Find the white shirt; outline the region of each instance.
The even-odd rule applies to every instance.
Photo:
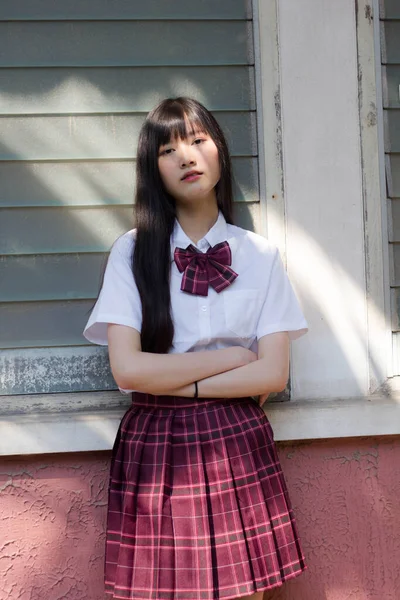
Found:
[[[177,220],[171,238],[171,304],[175,333],[170,353],[211,350],[240,345],[257,352],[258,340],[265,335],[281,331],[288,331],[290,338],[295,339],[307,331],[307,324],[286,273],[277,248],[273,246],[263,237],[245,229],[227,223],[220,211],[217,221],[204,237],[195,244],[185,233]],[[107,323],[126,325],[141,331],[142,316],[140,296],[132,274],[131,259],[137,233],[134,229],[119,237],[111,249],[100,294],[83,333],[88,340],[96,344],[107,345]],[[229,242],[232,254],[231,268],[239,275],[233,283],[219,294],[210,286],[206,297],[183,292],[180,288],[182,277],[173,259],[175,247],[186,248],[191,243],[204,253],[210,247],[225,240]],[[134,390],[120,390],[127,393]]]

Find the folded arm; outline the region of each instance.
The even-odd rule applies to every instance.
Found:
[[[280,332],[263,336],[258,343],[258,360],[246,365],[212,376],[203,379],[198,382],[199,398],[216,398],[223,397],[234,398],[248,396],[260,396],[261,403],[267,398],[270,393],[284,390],[287,383],[289,372],[289,337],[287,332]],[[166,395],[178,395],[192,397],[194,392],[194,385],[190,384],[167,392]]]
[[[237,346],[218,350],[175,354],[161,354],[142,352],[139,332],[134,328],[113,324],[108,324],[108,339],[110,363],[114,378],[120,388],[125,389],[132,389],[156,395],[178,395],[170,392],[191,384],[192,393],[186,395],[193,395],[193,382],[206,379],[215,375],[249,364],[257,359],[256,355],[247,349]]]

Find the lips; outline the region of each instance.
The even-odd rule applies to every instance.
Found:
[[[181,179],[181,181],[185,181],[184,180],[193,176],[199,175],[203,174],[200,172],[195,170],[191,170],[186,173],[185,174]]]

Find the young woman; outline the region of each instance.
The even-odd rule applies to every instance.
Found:
[[[265,238],[233,225],[231,170],[226,142],[217,121],[201,104],[189,98],[164,99],[147,117],[140,133],[137,157],[136,227],[118,239],[110,252],[102,289],[84,332],[89,341],[108,346],[112,373],[121,391],[132,392],[132,404],[122,419],[113,449],[110,480],[105,568],[105,590],[113,599],[206,600],[246,597],[261,600],[263,590],[279,586],[305,569],[293,514],[275,447],[271,427],[261,405],[271,392],[284,390],[288,378],[289,342],[308,329],[277,251]]]

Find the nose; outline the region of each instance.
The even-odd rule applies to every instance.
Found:
[[[187,166],[196,164],[196,161],[193,159],[185,159],[187,160],[182,161],[184,160],[181,161],[181,166],[182,168],[186,168]]]
[[[196,164],[196,162],[192,148],[192,146],[183,143],[179,149],[179,159],[181,168],[185,168],[189,166],[189,165],[192,166]]]

